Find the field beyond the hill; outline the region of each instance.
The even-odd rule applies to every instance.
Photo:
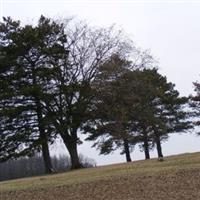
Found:
[[[130,163],[118,164],[99,167],[88,169],[82,169],[54,175],[29,178],[0,182],[0,200],[200,200],[200,153],[194,153],[190,154],[185,154],[176,156],[166,157],[164,162],[158,162],[155,158],[147,161],[137,161]]]

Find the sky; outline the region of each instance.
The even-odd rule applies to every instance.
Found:
[[[61,18],[76,17],[79,19],[87,21],[90,25],[101,26],[105,27],[114,24],[118,27],[123,29],[136,45],[144,49],[149,49],[153,55],[159,62],[159,67],[160,73],[167,76],[168,80],[176,84],[176,88],[181,94],[187,96],[193,93],[193,82],[200,79],[200,0],[145,0],[93,0],[0,0],[0,17],[5,16],[10,16],[14,19],[18,19],[25,23],[35,23],[41,14],[50,17]],[[188,152],[193,152],[200,151],[200,138],[192,133],[173,134],[167,142],[163,144],[163,151],[164,155],[170,155]],[[91,158],[95,159],[98,165],[110,164],[112,163],[125,162],[124,156],[118,151],[108,156],[99,155],[97,151],[91,147],[92,143],[84,142],[78,149],[80,153]],[[142,153],[137,146],[132,154],[132,158],[136,160],[144,158],[143,151]],[[52,152],[66,152],[64,146],[59,143],[52,148]],[[156,151],[152,151],[151,156],[156,157]]]

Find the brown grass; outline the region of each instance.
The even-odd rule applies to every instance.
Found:
[[[164,162],[159,162],[155,159],[147,161],[139,161],[126,164],[122,164],[112,165],[90,169],[85,169],[59,174],[49,176],[45,176],[8,181],[0,183],[0,200],[93,200],[91,199],[100,200],[178,200],[200,200],[200,153],[194,153],[175,156],[167,157]]]

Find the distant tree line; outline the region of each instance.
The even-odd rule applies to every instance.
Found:
[[[148,51],[143,51],[136,47],[130,39],[121,31],[117,31],[114,27],[104,28],[95,28],[73,20],[57,21],[41,16],[37,25],[21,25],[20,21],[15,21],[8,17],[0,25],[0,158],[1,162],[26,156],[30,157],[41,151],[45,173],[52,173],[55,167],[52,163],[49,151],[49,145],[54,143],[58,136],[62,139],[70,155],[71,169],[77,169],[83,167],[78,155],[77,146],[83,142],[79,139],[79,134],[87,134],[87,140],[94,141],[94,146],[103,154],[107,154],[117,149],[121,149],[121,153],[125,154],[127,162],[131,161],[131,152],[137,143],[145,154],[146,159],[150,158],[149,151],[156,146],[159,158],[163,157],[161,144],[173,133],[187,131],[200,123],[189,120],[191,116],[199,117],[199,83],[195,84],[197,93],[197,97],[181,97],[174,84],[167,81],[167,78],[159,73],[155,61]],[[189,112],[189,105],[194,110]]]
[[[0,181],[2,181],[19,178],[35,176],[41,175],[45,174],[45,170],[42,156],[39,154],[37,154],[32,157],[22,157],[15,160],[9,160],[0,164]],[[55,171],[55,173],[62,172],[66,172],[64,171],[70,170],[71,166],[70,159],[69,157],[64,155],[60,155],[59,157],[55,156],[51,157],[51,159],[52,165]],[[79,158],[82,165],[87,168],[93,167],[97,166],[94,160],[86,157],[82,155],[79,155]]]

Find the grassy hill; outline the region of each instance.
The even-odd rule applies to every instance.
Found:
[[[164,162],[159,162],[155,159],[144,161],[138,161],[126,164],[119,164],[111,165],[89,169],[78,170],[60,174],[15,180],[3,182],[0,183],[0,200],[80,200],[160,200],[200,200],[200,153],[192,153],[194,154],[189,154],[167,157]]]

